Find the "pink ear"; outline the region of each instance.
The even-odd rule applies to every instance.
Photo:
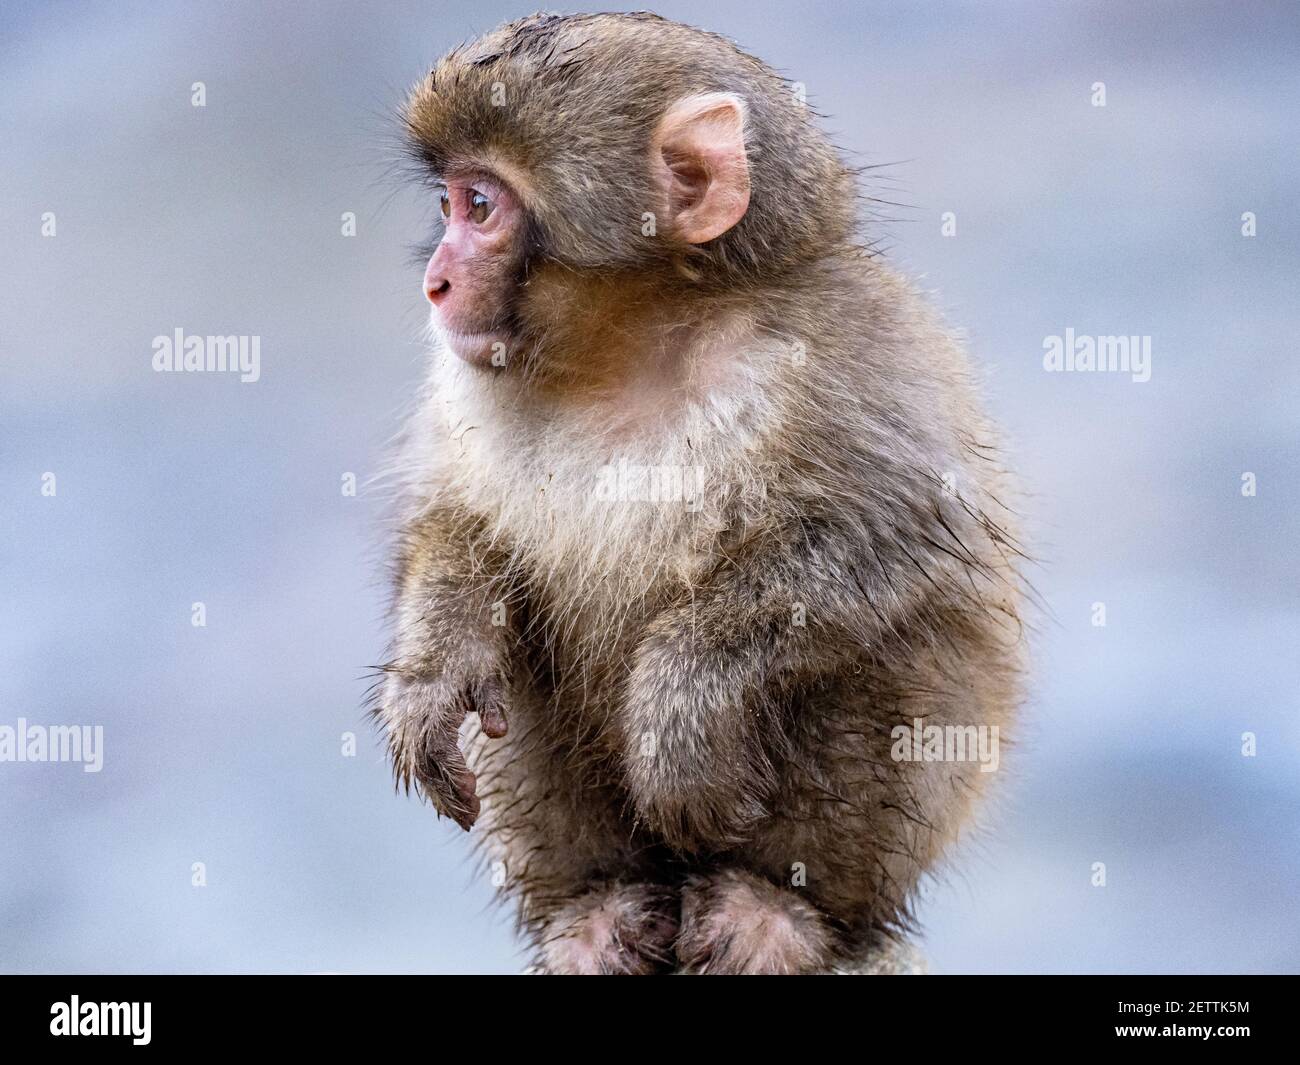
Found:
[[[659,122],[654,145],[659,180],[670,211],[673,235],[689,244],[701,244],[718,237],[738,223],[748,208],[750,193],[749,170],[744,141],[745,104],[739,96],[726,93],[708,93],[686,97],[674,104]]]

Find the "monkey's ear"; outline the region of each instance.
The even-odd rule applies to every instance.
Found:
[[[725,233],[740,221],[748,208],[750,197],[749,169],[744,140],[745,104],[741,97],[728,93],[705,93],[683,98],[671,107],[659,122],[654,141],[655,173],[670,211],[672,234],[689,244],[702,244]]]

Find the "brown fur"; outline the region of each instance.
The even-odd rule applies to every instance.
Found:
[[[547,971],[637,972],[676,965],[700,972],[811,972],[859,954],[906,925],[914,887],[956,837],[988,777],[974,762],[893,761],[890,730],[898,724],[1008,725],[1018,696],[1020,587],[996,432],[980,412],[964,352],[909,286],[852,242],[852,176],[777,75],[721,38],[641,14],[526,18],[453,52],[415,89],[404,113],[416,155],[435,173],[497,160],[536,223],[516,317],[531,357],[498,373],[469,367],[439,350],[404,453],[395,653],[377,700],[398,773],[479,838],[519,906],[521,925]],[[700,249],[641,235],[638,220],[657,195],[645,154],[658,118],[680,96],[723,91],[744,96],[752,197],[741,223]],[[690,504],[598,499],[600,467],[620,462],[703,470],[704,493]],[[492,83],[505,84],[507,107],[490,106]],[[675,957],[663,945],[681,921]]]

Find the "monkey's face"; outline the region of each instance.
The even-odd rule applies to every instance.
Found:
[[[439,208],[443,230],[439,244],[427,266],[423,280],[425,294],[432,306],[433,323],[453,353],[473,366],[503,365],[513,342],[512,307],[524,260],[524,212],[514,193],[498,179],[485,174],[467,174],[449,178],[438,188]]]
[[[779,76],[723,39],[650,16],[599,15],[570,18],[541,15],[511,23],[450,52],[413,90],[402,112],[411,154],[442,194],[444,233],[424,277],[435,325],[453,351],[469,364],[545,377],[584,371],[610,353],[604,340],[616,321],[623,335],[644,335],[649,325],[632,319],[651,310],[669,324],[680,318],[671,301],[687,302],[711,290],[776,278],[818,257],[852,230],[854,194],[850,174]]]
[[[751,190],[744,131],[746,105],[739,95],[723,93],[688,93],[673,103],[641,142],[620,144],[627,174],[642,172],[647,185],[645,204],[653,206],[641,228],[611,212],[594,181],[588,197],[559,225],[542,217],[540,207],[558,196],[536,175],[493,156],[488,145],[479,145],[479,158],[463,158],[436,178],[442,236],[424,274],[424,292],[433,307],[433,324],[452,351],[471,366],[504,368],[522,353],[553,371],[560,356],[584,366],[604,321],[621,316],[634,292],[644,307],[642,288],[679,254],[706,244],[731,230],[747,213]],[[626,262],[605,262],[602,267],[568,261],[557,250],[557,230],[585,233],[627,234],[624,244],[635,244],[632,233],[657,235],[659,223],[666,227],[654,254],[630,254]],[[562,308],[584,302],[598,289],[608,297],[602,306],[586,306],[581,323],[567,320]],[[607,281],[616,275],[623,282],[612,289]],[[585,326],[575,337],[573,326]]]

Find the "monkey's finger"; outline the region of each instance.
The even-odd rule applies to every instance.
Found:
[[[468,831],[476,820],[480,811],[480,801],[476,794],[476,776],[466,765],[459,749],[455,749],[453,754],[444,764],[451,792],[447,806],[447,812],[463,830]]]
[[[420,773],[421,781],[438,811],[450,817],[465,831],[469,831],[480,813],[480,801],[476,794],[476,776],[468,767],[460,750],[454,743],[448,747],[441,749],[433,761],[426,765]]]
[[[503,706],[504,696],[501,683],[496,677],[481,683],[475,695],[475,705],[479,715],[482,731],[490,738],[500,738],[506,735],[508,728]]]
[[[508,727],[504,712],[500,705],[490,705],[479,708],[479,712],[482,731],[490,738],[500,738],[506,735]]]
[[[476,784],[476,777],[471,771],[465,770],[464,774],[458,778],[456,800],[448,805],[448,815],[467,833],[478,818],[481,808],[481,803],[475,792]]]

